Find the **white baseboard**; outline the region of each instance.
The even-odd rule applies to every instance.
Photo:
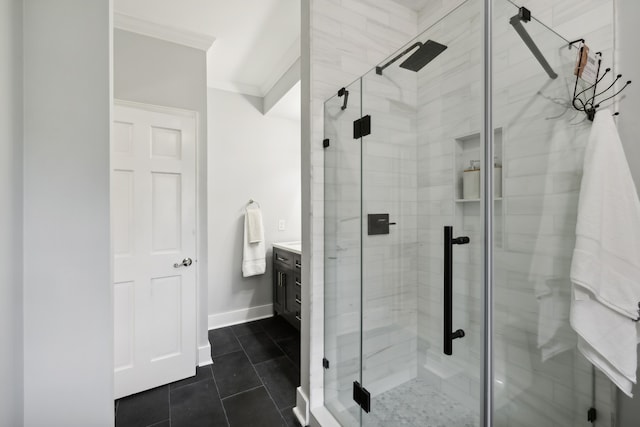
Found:
[[[200,367],[209,365],[213,364],[213,361],[211,357],[211,346],[209,342],[204,346],[202,346],[198,347],[198,366]]]
[[[293,408],[294,415],[295,415],[299,423],[303,426],[308,426],[310,421],[309,418],[309,400],[302,389],[302,387],[297,387],[296,392],[296,407]]]
[[[208,329],[210,330],[224,327],[247,322],[249,321],[267,318],[273,316],[273,304],[268,304],[266,305],[252,307],[245,309],[210,315],[208,317]]]

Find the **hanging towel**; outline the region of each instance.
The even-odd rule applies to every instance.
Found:
[[[246,208],[244,222],[243,251],[243,260],[242,267],[243,277],[248,277],[256,275],[264,274],[266,270],[266,255],[264,237],[264,231],[262,223],[262,217],[260,209],[257,205],[252,204]]]
[[[537,344],[540,351],[541,359],[544,362],[566,351],[574,349],[577,343],[577,335],[570,325],[571,283],[568,272],[558,272],[554,245],[549,245],[551,232],[555,239],[558,235],[554,230],[554,217],[548,213],[554,211],[556,216],[567,218],[575,217],[577,213],[573,204],[568,204],[559,210],[557,203],[557,188],[558,168],[552,166],[547,169],[543,177],[544,186],[541,197],[535,196],[530,199],[534,204],[531,210],[532,223],[537,225],[535,244],[531,258],[528,280],[532,285],[538,302],[538,323]],[[563,171],[583,170],[583,159],[575,155],[575,146],[566,142],[574,140],[576,130],[559,121],[555,121],[550,138],[541,141],[547,154],[546,162],[551,166],[553,156],[560,155],[564,158],[562,167]],[[560,84],[558,91],[565,90]]]
[[[253,204],[246,208],[246,213],[248,232],[248,237],[249,243],[260,243],[264,238],[264,234],[262,216],[261,211],[259,207]]]
[[[636,381],[637,355],[637,322],[640,298],[640,203],[616,128],[609,110],[601,110],[596,114],[586,149],[579,202],[575,245],[571,268],[572,291],[571,326],[579,335],[578,348],[585,357],[601,370],[624,392],[631,397],[631,387]]]

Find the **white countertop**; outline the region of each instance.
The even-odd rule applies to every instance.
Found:
[[[294,242],[285,242],[273,243],[272,245],[273,247],[285,250],[301,255],[301,243],[300,241],[296,241]]]

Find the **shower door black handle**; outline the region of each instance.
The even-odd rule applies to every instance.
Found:
[[[444,226],[444,292],[443,299],[444,305],[443,309],[444,315],[444,343],[443,347],[445,355],[452,355],[453,340],[457,338],[461,338],[465,336],[464,330],[460,329],[452,331],[453,292],[452,287],[453,244],[468,244],[470,241],[469,237],[453,237],[453,226]]]

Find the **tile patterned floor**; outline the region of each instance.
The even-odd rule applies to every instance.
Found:
[[[251,426],[278,427],[300,427],[291,410],[295,405],[295,389],[300,383],[300,341],[298,331],[281,318],[275,317],[210,331],[209,338],[212,348],[213,365],[197,368],[196,376],[117,400],[115,405],[116,415],[116,427],[183,427],[216,426],[243,427]]]
[[[477,427],[479,423],[479,414],[465,407],[440,391],[432,382],[419,378],[415,378],[379,395],[372,397],[372,412],[362,414],[363,426],[372,427],[404,426],[409,427]],[[352,407],[349,411],[356,421],[359,417],[360,408]]]

